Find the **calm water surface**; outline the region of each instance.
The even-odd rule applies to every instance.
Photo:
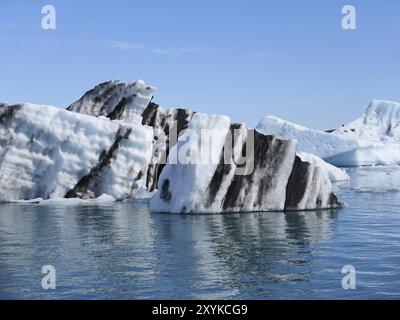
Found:
[[[336,298],[345,299],[400,298],[400,167],[347,169],[352,178],[352,182],[335,185],[339,197],[349,205],[343,210],[294,213],[250,213],[223,215],[183,215],[150,213],[146,202],[117,203],[105,205],[80,205],[0,204],[0,299],[248,299],[323,299]],[[41,288],[42,265],[54,265],[57,273],[57,289],[48,291]],[[342,266],[351,264],[356,268],[356,290],[342,290]]]

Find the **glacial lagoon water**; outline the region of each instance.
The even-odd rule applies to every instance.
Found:
[[[339,197],[349,205],[345,209],[337,210],[284,213],[275,212],[216,215],[186,215],[150,213],[146,202],[142,201],[96,205],[72,205],[0,204],[0,299],[332,299],[400,299],[400,167],[348,168],[352,181],[335,185]],[[56,270],[56,290],[44,290],[41,284],[42,278],[41,267],[52,264]],[[352,265],[356,270],[356,290],[343,290],[341,283],[344,276],[341,272],[344,265]]]

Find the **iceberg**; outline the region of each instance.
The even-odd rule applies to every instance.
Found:
[[[134,196],[145,184],[145,173],[152,154],[153,140],[153,129],[137,123],[129,123],[76,113],[50,106],[29,104],[7,105],[3,104],[0,109],[0,201],[28,200],[33,199],[75,198],[90,199],[97,198],[104,194],[120,199]]]
[[[152,193],[156,190],[158,178],[166,162],[169,150],[176,144],[177,137],[190,121],[194,112],[190,109],[177,108],[165,109],[152,101],[154,93],[156,89],[152,86],[148,86],[141,80],[130,83],[125,83],[113,80],[99,84],[92,89],[86,92],[80,99],[69,106],[67,110],[79,113],[100,117],[105,117],[111,120],[118,120],[139,123],[152,127],[154,131],[153,142],[153,151],[146,175],[146,192],[142,192],[144,197],[151,197]]]
[[[196,113],[174,147],[170,151],[167,164],[161,173],[158,183],[158,191],[150,203],[151,210],[158,212],[189,213],[214,213],[268,211],[305,210],[336,208],[343,206],[332,191],[329,175],[324,166],[318,166],[318,161],[307,161],[296,155],[296,142],[292,140],[283,140],[271,135],[264,135],[252,129],[248,129],[245,125],[232,123],[229,117]],[[203,154],[199,148],[197,137],[202,136],[202,130],[212,130],[212,147],[208,158],[218,161],[198,161]],[[253,141],[254,152],[248,153],[245,170],[240,170],[238,160],[243,156],[243,152],[247,148],[249,141]],[[178,160],[175,155],[189,154],[186,164]],[[231,152],[227,156],[226,148],[232,141],[231,136],[236,136]]]
[[[350,138],[359,139],[390,144],[391,143],[400,143],[400,103],[384,100],[373,100],[368,107],[365,113],[359,118],[332,132],[335,134]]]
[[[345,167],[358,166],[383,165],[392,165],[400,163],[400,103],[381,100],[372,101],[367,110],[361,117],[350,123],[330,133],[307,128],[284,120],[273,116],[267,116],[261,120],[255,129],[265,134],[273,134],[284,139],[293,139],[297,140],[297,150],[315,155],[323,159],[332,165]]]
[[[232,123],[229,117],[221,115],[208,115],[181,108],[165,109],[152,101],[155,89],[140,80],[132,83],[113,81],[103,83],[90,90],[65,110],[50,106],[29,104],[8,105],[0,104],[0,183],[3,187],[0,191],[0,201],[15,201],[75,204],[87,200],[91,203],[116,201],[131,198],[145,198],[154,196],[150,203],[152,211],[195,213],[212,213],[254,211],[306,210],[336,208],[343,206],[332,191],[331,181],[348,180],[346,173],[311,154],[296,151],[296,141],[266,134],[261,130],[248,129],[244,124]],[[197,138],[209,140],[210,145],[204,143]]]

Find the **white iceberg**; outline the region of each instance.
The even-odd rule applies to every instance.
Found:
[[[67,198],[54,198],[45,200],[41,198],[34,199],[28,200],[18,200],[8,201],[11,203],[17,203],[22,205],[24,204],[28,205],[29,204],[36,204],[44,206],[81,206],[106,205],[114,203],[117,200],[111,196],[106,194],[103,194],[98,197],[93,199]]]
[[[273,116],[267,116],[261,120],[256,129],[262,133],[276,135],[284,139],[293,139],[297,140],[297,150],[315,155],[336,166],[357,166],[380,165],[392,165],[400,163],[400,104],[395,102],[373,100],[364,115],[360,118],[330,133],[307,128],[284,120]]]
[[[300,158],[302,161],[306,161],[312,163],[313,163],[314,166],[319,167],[328,174],[329,178],[331,182],[339,182],[346,181],[350,180],[350,178],[346,171],[340,168],[334,166],[326,162],[320,158],[314,155],[308,153],[302,152],[297,152],[297,154]]]
[[[194,113],[192,110],[179,108],[171,109],[165,109],[156,104],[151,102],[144,111],[142,115],[142,124],[147,125],[152,127],[154,131],[154,144],[153,155],[148,167],[147,176],[147,191],[154,192],[157,187],[158,178],[166,162],[169,151],[175,144],[180,133],[186,128]]]
[[[349,138],[360,139],[370,141],[388,143],[400,143],[400,103],[383,100],[373,100],[368,107],[363,116],[341,127],[333,132],[335,134],[344,136]]]

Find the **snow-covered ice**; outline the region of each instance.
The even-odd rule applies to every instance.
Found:
[[[346,181],[350,180],[350,178],[346,171],[340,168],[334,166],[326,162],[320,158],[314,155],[308,153],[302,152],[298,152],[297,155],[299,156],[301,160],[306,161],[312,163],[317,167],[319,167],[323,170],[327,172],[331,182],[339,182]]]
[[[28,200],[17,200],[9,201],[10,203],[27,204],[34,204],[50,206],[75,206],[88,205],[111,204],[117,200],[111,196],[106,194],[103,194],[98,197],[93,199],[68,198],[54,198],[46,200],[40,198]]]
[[[332,132],[336,134],[351,138],[377,142],[390,143],[400,143],[400,103],[384,100],[373,100],[368,107],[365,113],[359,118]]]
[[[363,116],[331,133],[321,131],[307,128],[284,120],[273,116],[268,116],[262,119],[255,129],[266,134],[273,134],[285,139],[293,139],[297,140],[297,150],[315,155],[336,166],[357,166],[380,165],[391,165],[400,163],[400,104],[395,102],[374,100],[369,106]]]
[[[105,193],[117,199],[123,199],[134,195],[145,183],[145,174],[152,150],[153,130],[149,127],[134,123],[129,124],[80,114],[49,106],[29,104],[0,107],[0,201],[59,198],[66,197],[95,198]]]
[[[162,171],[158,184],[158,192],[151,201],[151,210],[159,212],[194,213],[217,213],[228,212],[302,210],[324,208],[334,208],[342,205],[332,192],[332,188],[326,166],[321,166],[315,157],[304,155],[302,160],[295,152],[296,141],[278,139],[273,136],[267,136],[248,128],[242,124],[232,124],[229,117],[195,113],[188,127],[188,134],[183,133],[179,138],[178,142],[170,152],[167,165]],[[210,159],[217,159],[216,162],[191,162],[183,164],[173,155],[182,154],[182,150],[189,151],[190,159],[199,160],[199,145],[197,137],[201,136],[204,129],[213,130],[213,147],[210,153]],[[254,134],[254,151],[250,156],[253,169],[244,174],[237,174],[238,165],[236,161],[241,154],[250,134]],[[239,131],[233,147],[231,158],[226,159],[224,146],[228,136],[232,134],[233,129]]]

